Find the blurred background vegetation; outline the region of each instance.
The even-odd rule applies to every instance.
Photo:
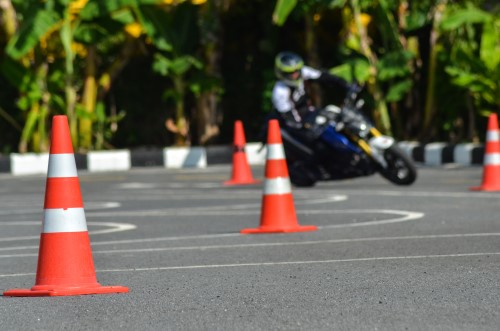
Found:
[[[255,139],[266,113],[271,110],[270,95],[274,79],[274,57],[279,51],[290,50],[301,54],[309,65],[328,70],[345,78],[363,83],[368,113],[381,130],[402,140],[462,142],[484,140],[486,117],[500,109],[500,5],[498,0],[134,0],[0,0],[0,153],[21,152],[44,152],[48,150],[51,115],[67,114],[76,151],[122,148],[220,144],[231,143],[234,120],[243,120],[248,142]],[[343,92],[311,85],[311,92],[317,104],[340,103]]]

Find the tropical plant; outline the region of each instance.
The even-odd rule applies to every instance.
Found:
[[[446,35],[446,41],[449,46],[449,62],[446,67],[446,71],[452,79],[452,83],[464,90],[473,98],[473,108],[482,115],[487,117],[493,112],[500,112],[500,16],[498,11],[500,6],[488,12],[470,3],[464,7],[450,6],[443,19],[440,26],[442,33]]]
[[[103,147],[105,135],[109,136],[109,132],[103,124],[108,123],[112,129],[124,113],[103,117],[102,107],[97,108],[98,104],[103,102],[113,80],[131,57],[142,48],[137,43],[136,25],[138,20],[133,14],[141,3],[158,3],[158,1],[102,1],[90,0],[51,0],[44,2],[36,2],[28,7],[19,6],[22,23],[14,36],[10,39],[6,49],[7,56],[2,63],[2,72],[21,93],[18,105],[20,109],[26,111],[26,120],[19,146],[19,152],[25,152],[30,148],[35,151],[47,151],[47,116],[51,113],[64,113],[68,116],[73,143],[79,150],[98,149]],[[95,123],[98,132],[93,132]],[[105,63],[98,64],[103,57]],[[95,109],[100,109],[101,113],[97,114]]]

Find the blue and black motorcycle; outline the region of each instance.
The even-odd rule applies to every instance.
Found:
[[[417,171],[415,166],[408,156],[399,148],[394,138],[381,134],[362,113],[361,109],[364,103],[358,96],[359,89],[354,88],[349,90],[343,103],[342,107],[330,106],[316,112],[313,118],[307,121],[310,128],[317,136],[314,146],[307,145],[281,127],[281,131],[291,182],[296,186],[313,186],[317,181],[336,180],[372,175],[378,173],[391,182],[397,185],[410,185],[417,179]]]

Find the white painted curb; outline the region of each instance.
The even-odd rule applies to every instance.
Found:
[[[430,143],[426,145],[425,144],[424,153],[424,162],[426,165],[433,166],[437,166],[442,164],[442,152],[443,148],[448,144],[445,143],[438,142],[434,143]]]
[[[462,165],[470,165],[472,162],[472,150],[481,146],[482,146],[482,144],[470,143],[464,143],[466,144],[461,144],[457,145],[453,151],[453,155],[455,163]]]
[[[406,155],[410,157],[411,159],[412,155],[413,149],[420,146],[420,143],[416,142],[406,141],[408,142],[398,142],[397,145],[402,151],[406,153]]]
[[[262,144],[260,143],[247,143],[245,146],[245,151],[249,165],[265,165],[266,161],[267,145],[262,148]]]
[[[87,165],[89,173],[90,172],[121,171],[130,170],[131,166],[131,158],[129,150],[116,150],[112,151],[92,151],[87,154]]]
[[[46,174],[48,170],[49,153],[39,153],[41,154],[32,153],[18,154],[14,153],[10,154],[11,170],[11,174],[16,175]]]
[[[164,156],[164,168],[206,168],[207,164],[206,149],[202,147],[173,147],[169,148],[164,148],[163,152]]]

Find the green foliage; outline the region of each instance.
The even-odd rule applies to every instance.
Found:
[[[286,46],[303,51],[313,38],[305,37],[304,22],[308,18],[308,27],[317,39],[317,51],[311,46],[305,54],[316,56],[320,63],[331,65],[341,63],[329,71],[349,81],[364,83],[378,114],[387,110],[386,104],[391,103],[390,122],[394,125],[414,118],[416,128],[421,130],[423,107],[426,96],[435,102],[436,113],[429,117],[437,132],[451,132],[457,120],[463,120],[472,99],[477,115],[500,110],[500,23],[496,1],[468,0],[452,1],[428,0],[411,1],[391,0],[276,0],[230,1],[221,6],[219,1],[208,1],[199,7],[186,0],[167,4],[161,0],[89,0],[82,9],[70,7],[76,3],[70,0],[54,0],[34,1],[11,0],[16,12],[18,31],[8,42],[1,38],[0,80],[2,120],[11,117],[8,123],[23,122],[22,143],[34,150],[42,148],[47,115],[66,112],[71,102],[78,121],[92,121],[95,148],[104,148],[116,132],[116,122],[123,118],[125,111],[110,116],[110,104],[126,111],[129,119],[136,102],[142,108],[144,102],[135,99],[133,107],[119,91],[147,91],[160,101],[149,100],[148,109],[159,109],[158,118],[165,116],[161,93],[180,108],[191,109],[197,98],[208,92],[221,96],[225,110],[225,121],[239,112],[261,112],[270,108],[270,95],[273,79],[271,53]],[[85,85],[90,81],[99,88],[94,106],[83,103]],[[120,80],[120,72],[140,63],[142,81],[134,81],[135,76]],[[87,71],[89,48],[93,50],[95,69]],[[435,13],[443,10],[444,15],[440,25]],[[164,84],[148,85],[153,73],[155,81]],[[257,123],[254,114],[244,115]],[[2,133],[9,124],[1,121]],[[120,89],[111,84],[117,78]],[[95,114],[87,110],[95,107]]]
[[[449,62],[446,67],[446,71],[452,79],[453,84],[468,91],[473,97],[479,110],[487,109],[491,111],[495,109],[500,110],[500,17],[482,10],[469,4],[468,8],[452,8],[442,23],[440,27],[449,37],[452,41]]]
[[[376,66],[378,73],[378,78],[382,81],[388,81],[396,78],[407,77],[410,72],[408,66],[408,62],[413,59],[413,54],[408,51],[402,50],[400,51],[392,51],[385,54],[380,58]]]
[[[195,58],[191,56],[183,56],[171,59],[159,53],[155,53],[155,59],[153,65],[153,70],[158,73],[164,76],[175,75],[183,75],[187,73],[191,68],[202,69],[202,63]]]
[[[446,31],[452,31],[462,27],[465,25],[474,24],[478,23],[482,24],[492,20],[492,15],[476,7],[472,6],[468,6],[467,8],[459,9],[450,13],[442,22],[440,28]]]
[[[365,83],[370,77],[370,65],[367,59],[362,57],[358,57],[354,58],[345,60],[342,64],[331,69],[330,68],[330,73],[334,74],[344,79],[349,82],[356,81],[360,83]]]
[[[33,50],[35,46],[39,43],[42,38],[46,37],[48,33],[52,31],[61,19],[60,15],[58,13],[51,10],[39,9],[40,10],[30,11],[24,21],[19,32],[9,41],[6,51],[8,55],[14,59],[19,60],[29,52]]]
[[[273,14],[273,22],[279,26],[282,26],[293,9],[294,9],[297,4],[297,0],[278,0]]]
[[[328,5],[330,9],[341,8],[345,6],[347,1],[348,0],[332,0],[329,5]]]

